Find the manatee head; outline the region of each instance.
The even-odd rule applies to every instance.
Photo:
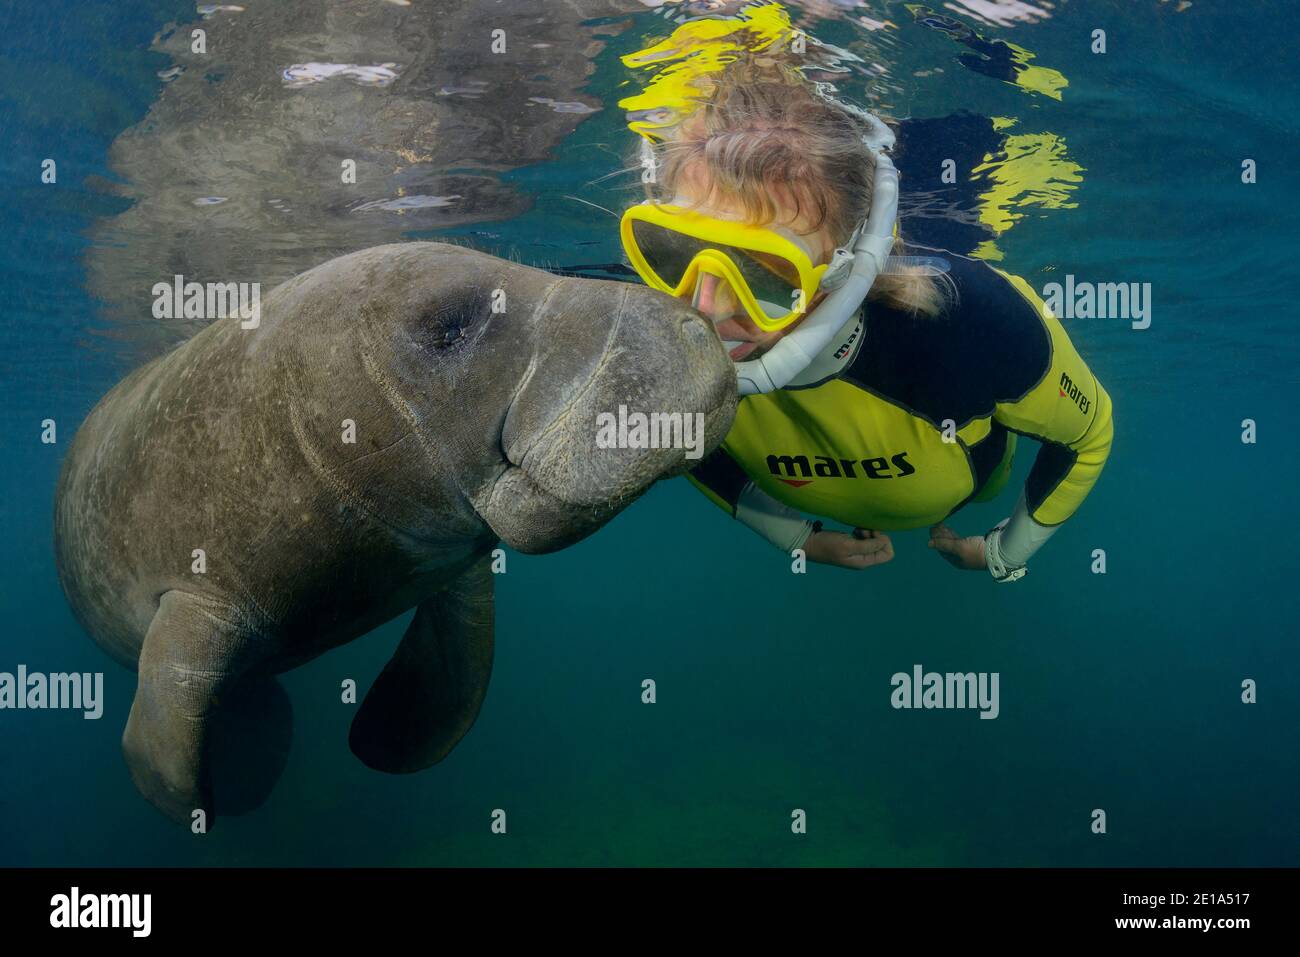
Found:
[[[659,479],[684,473],[723,440],[734,418],[737,391],[734,368],[710,323],[677,300],[641,286],[569,278],[553,280],[534,322],[534,364],[524,372],[501,425],[500,448],[507,466],[479,505],[480,513],[507,543],[522,551],[546,551],[569,544],[597,529]]]
[[[632,284],[563,277],[456,246],[433,243],[406,243],[372,248],[332,261],[289,282],[274,294],[284,307],[267,311],[277,324],[290,314],[300,324],[296,339],[311,335],[303,317],[330,317],[313,350],[320,389],[342,388],[330,369],[344,360],[330,343],[340,325],[353,329],[370,379],[415,427],[426,460],[447,501],[449,483],[456,499],[511,547],[530,553],[562,548],[595,531],[661,478],[684,473],[720,443],[731,425],[737,399],[734,369],[711,325],[698,313],[669,296]]]

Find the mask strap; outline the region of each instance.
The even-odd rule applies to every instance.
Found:
[[[866,225],[866,220],[859,223],[845,245],[835,249],[826,270],[823,274],[820,287],[827,291],[831,291],[839,287],[849,276],[855,257],[854,250]]]

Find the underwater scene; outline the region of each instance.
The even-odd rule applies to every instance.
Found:
[[[1296,151],[1299,9],[1281,0],[955,0],[931,6],[887,0],[301,0],[45,2],[0,7],[0,287],[4,298],[0,494],[0,866],[1238,867],[1300,865],[1297,436],[1297,206],[1285,169]]]

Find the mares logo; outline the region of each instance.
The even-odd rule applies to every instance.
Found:
[[[1060,395],[1071,399],[1080,409],[1081,413],[1088,414],[1091,402],[1073,382],[1067,374],[1063,372],[1061,376],[1059,387]]]
[[[852,349],[862,330],[861,321],[857,325],[846,341],[841,344],[833,354],[833,359],[840,360],[846,357]]]
[[[816,478],[845,478],[890,479],[914,474],[916,470],[907,459],[907,452],[900,452],[887,458],[883,456],[856,460],[814,455],[812,463],[806,455],[768,455],[766,461],[771,474],[787,484],[796,487],[809,484]],[[856,472],[860,467],[862,474]]]

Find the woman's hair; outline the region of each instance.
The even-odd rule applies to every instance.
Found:
[[[779,211],[774,192],[795,210],[794,219],[807,219],[811,231],[827,226],[836,246],[844,245],[871,208],[875,160],[862,138],[869,128],[863,119],[818,91],[792,67],[770,60],[763,67],[741,59],[705,81],[699,106],[667,133],[664,142],[655,146],[655,182],[646,188],[649,200],[669,204],[687,182],[698,195],[697,207],[723,198],[742,207],[750,224],[765,226],[775,223]],[[938,316],[953,293],[950,280],[939,283],[922,268],[877,277],[869,298],[914,315]],[[900,238],[894,246],[896,254],[905,252]]]

